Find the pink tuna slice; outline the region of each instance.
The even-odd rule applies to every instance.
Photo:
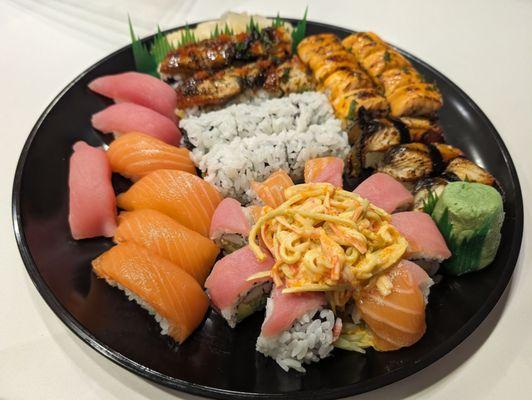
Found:
[[[113,237],[116,227],[116,199],[111,180],[111,168],[104,149],[91,147],[87,143],[80,141],[73,145],[74,152],[70,158],[69,181],[69,222],[72,235],[75,239],[82,239],[100,236]]]
[[[168,118],[146,107],[131,103],[120,103],[112,105],[101,111],[93,115],[91,121],[94,128],[104,133],[109,133],[116,132],[121,133],[138,132],[150,135],[172,145],[179,145],[181,138],[181,132],[174,122]]]
[[[334,157],[329,157],[334,160],[331,160],[325,167],[325,168],[312,179],[312,183],[325,182],[330,183],[336,187],[342,188],[343,184],[342,176],[344,167],[344,163],[342,159]]]
[[[406,255],[410,259],[421,259],[436,260],[440,262],[450,257],[451,253],[446,244],[445,240],[431,217],[427,213],[416,211],[403,212],[392,214],[392,225],[405,237],[409,244]]]
[[[103,76],[92,81],[87,85],[91,90],[102,95],[113,99],[118,103],[126,102],[140,105],[151,109],[163,115],[176,122],[177,118],[174,112],[177,106],[177,95],[174,89],[164,82],[150,75],[137,72],[126,72],[120,74]]]
[[[237,200],[230,198],[226,198],[220,202],[215,211],[211,220],[210,231],[209,237],[213,240],[220,237],[223,233],[235,233],[247,236],[251,228],[250,223],[243,210],[242,206]]]
[[[413,203],[413,196],[402,184],[387,174],[381,173],[375,173],[360,184],[358,186],[353,192],[368,200],[375,205],[389,213],[401,208],[405,208],[409,206]]]
[[[271,298],[267,300],[270,302],[265,319],[262,326],[261,334],[264,336],[275,336],[289,329],[296,320],[312,310],[317,310],[326,304],[325,294],[321,292],[310,292],[283,294],[282,289],[275,287],[272,292]]]
[[[399,266],[409,272],[414,284],[421,288],[426,285],[430,282],[432,283],[431,279],[424,269],[415,263],[411,261],[407,260],[400,260]]]
[[[267,258],[263,262],[258,261],[255,255],[248,245],[224,257],[215,264],[210,274],[205,283],[205,287],[214,306],[220,310],[232,307],[241,295],[246,293],[252,288],[255,283],[267,281],[271,278],[264,278],[251,281],[247,281],[247,278],[256,273],[264,271],[269,271],[274,264],[274,260],[266,250]]]

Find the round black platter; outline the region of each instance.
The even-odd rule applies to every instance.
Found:
[[[111,360],[133,372],[165,386],[196,394],[219,398],[244,398],[325,399],[342,397],[372,390],[408,376],[426,367],[453,349],[477,327],[498,301],[509,281],[518,257],[522,237],[523,207],[518,177],[507,149],[490,121],[465,93],[436,70],[407,53],[403,52],[429,81],[434,81],[442,92],[445,104],[439,116],[448,142],[459,147],[473,160],[486,168],[497,178],[504,193],[506,217],[502,232],[502,242],[497,256],[492,265],[479,272],[458,278],[446,277],[431,290],[427,312],[427,333],[412,347],[389,353],[369,351],[365,354],[334,350],[332,357],[307,367],[307,373],[285,372],[273,361],[255,352],[255,342],[264,315],[258,313],[231,330],[213,310],[209,312],[203,325],[180,347],[158,332],[158,326],[148,314],[118,291],[95,277],[89,262],[112,245],[111,240],[99,239],[75,241],[71,238],[68,225],[68,161],[73,143],[82,139],[95,146],[103,144],[103,137],[91,128],[90,116],[107,105],[109,101],[88,91],[87,83],[99,76],[135,69],[131,49],[127,46],[110,55],[84,72],[62,91],[39,118],[23,149],[15,176],[13,192],[13,214],[15,235],[28,273],[44,299],[60,319],[86,343]],[[350,30],[312,22],[308,22],[307,35],[329,31],[345,37]]]

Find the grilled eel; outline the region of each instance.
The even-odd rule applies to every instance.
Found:
[[[405,117],[433,117],[443,104],[442,97],[435,85],[425,82],[422,76],[414,69],[409,61],[397,51],[387,44],[375,34],[370,32],[360,32],[349,35],[342,42],[343,46],[351,52],[373,80],[382,90],[390,105],[391,115],[398,118]]]
[[[191,43],[170,51],[160,65],[159,70],[164,75],[187,77],[199,71],[215,71],[231,66],[236,62],[248,62],[263,58],[276,58],[280,60],[288,58],[291,52],[291,37],[283,27],[269,27],[261,30],[254,30],[233,35],[222,34],[215,38],[203,40],[197,43]]]
[[[305,67],[297,57],[293,58],[277,65],[273,59],[260,60],[240,67],[231,67],[211,75],[206,72],[200,72],[178,85],[176,90],[178,96],[177,107],[183,109],[195,106],[220,105],[240,94],[246,89],[256,89],[261,87],[277,96],[290,93],[307,91],[314,89],[314,82]]]
[[[319,89],[327,93],[336,114],[341,119],[346,119],[355,116],[359,109],[363,107],[375,116],[385,116],[389,111],[389,107],[385,99],[374,86],[371,80],[359,65],[354,56],[343,47],[339,38],[335,34],[326,33],[307,37],[300,42],[297,51],[300,58],[311,70],[319,85]]]

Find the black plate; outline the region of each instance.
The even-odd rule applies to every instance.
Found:
[[[491,266],[479,272],[454,279],[446,278],[432,289],[427,310],[427,333],[415,346],[395,352],[379,353],[370,350],[366,355],[336,350],[333,356],[307,368],[307,374],[286,373],[272,361],[255,352],[254,346],[263,316],[255,315],[232,330],[213,312],[209,313],[203,325],[182,346],[176,346],[168,339],[158,334],[158,326],[148,314],[91,273],[90,261],[111,246],[111,240],[99,239],[75,241],[71,238],[67,221],[68,205],[67,175],[72,143],[82,139],[93,145],[102,145],[103,139],[90,126],[90,115],[105,107],[109,102],[87,90],[87,83],[99,76],[135,69],[130,46],[112,54],[83,73],[62,91],[38,120],[23,149],[15,176],[13,195],[13,216],[15,233],[26,268],[40,293],[58,317],[86,343],[116,363],[142,376],[164,385],[191,393],[220,398],[247,398],[251,397],[305,399],[323,399],[341,397],[371,390],[401,379],[426,367],[454,348],[474,330],[493,308],[509,281],[519,253],[523,223],[521,192],[516,172],[506,147],[490,121],[465,93],[436,70],[412,56],[405,54],[429,81],[435,81],[443,94],[445,104],[440,114],[448,142],[461,148],[473,160],[486,168],[497,177],[505,194],[506,219],[502,231],[502,242],[497,257]],[[309,22],[308,33],[332,32],[344,37],[350,30]]]

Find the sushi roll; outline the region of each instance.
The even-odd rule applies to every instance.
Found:
[[[411,193],[399,182],[387,174],[381,173],[375,173],[357,186],[353,192],[366,199],[378,207],[389,213],[396,211],[407,209],[412,205],[413,197]]]
[[[213,215],[211,222],[209,236],[218,246],[224,250],[225,254],[228,254],[243,247],[247,244],[247,238],[253,222],[253,217],[248,209],[243,207],[237,200],[230,198],[226,198],[220,202]]]
[[[282,288],[275,287],[267,301],[265,318],[256,345],[256,350],[265,355],[274,359],[280,367],[287,371],[291,368],[300,372],[305,372],[303,365],[319,361],[329,355],[333,348],[333,342],[337,338],[335,326],[337,325],[333,311],[326,308],[327,303],[325,294],[321,292],[311,292],[282,294]]]
[[[438,177],[421,179],[416,185],[414,189],[414,200],[413,211],[423,211],[431,213],[437,199],[441,194],[449,181],[445,175]]]
[[[219,260],[214,266],[211,273],[204,284],[213,305],[232,328],[245,318],[264,307],[267,296],[271,290],[272,283],[268,273],[274,263],[274,259],[268,254],[264,261],[258,261],[255,255],[249,247],[245,246]],[[263,273],[264,277],[253,279],[253,275]]]
[[[161,328],[161,334],[170,336],[179,343],[183,342],[201,323],[208,308],[208,299],[198,282],[180,268],[169,261],[150,252],[146,249],[132,242],[126,242],[113,247],[92,261],[93,268],[98,277],[106,280],[111,286],[115,286],[125,292],[129,299],[135,301],[155,317]]]

